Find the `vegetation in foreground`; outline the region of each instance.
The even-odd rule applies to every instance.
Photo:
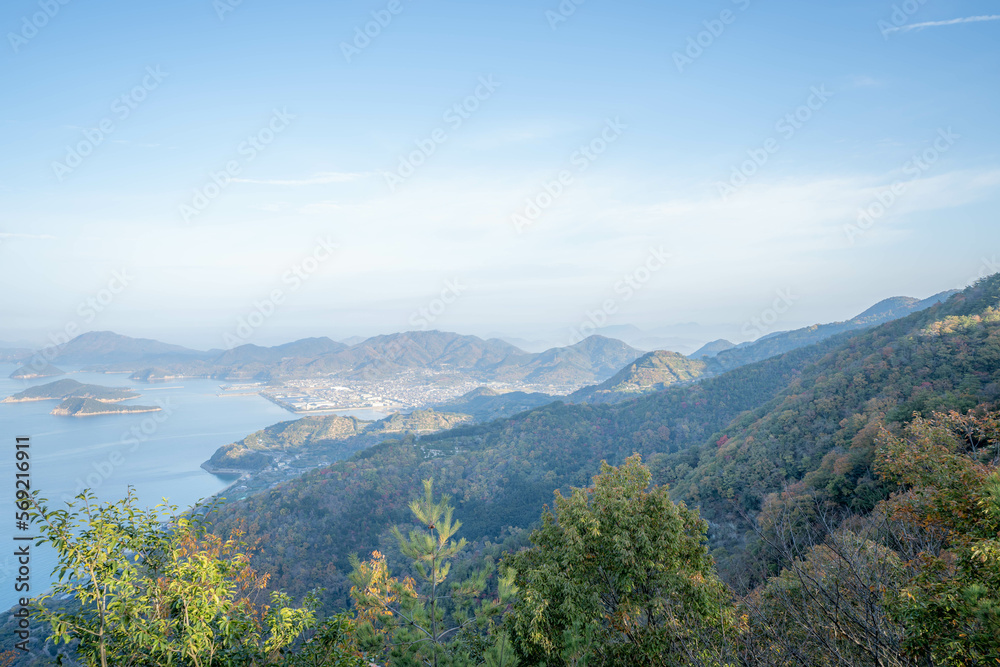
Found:
[[[320,621],[314,594],[296,608],[282,592],[266,593],[267,578],[249,567],[249,548],[239,533],[224,541],[206,531],[202,519],[174,515],[175,508],[136,509],[135,497],[98,505],[86,492],[65,510],[54,510],[37,501],[33,509],[42,537],[60,553],[54,592],[39,601],[37,615],[51,627],[51,641],[67,644],[87,666],[171,665],[212,666],[302,665],[487,666],[544,665],[808,665],[963,666],[1000,664],[1000,413],[978,410],[917,417],[895,433],[883,428],[877,436],[876,472],[893,492],[866,515],[831,515],[822,504],[784,505],[758,527],[769,551],[760,557],[780,563],[780,571],[743,596],[721,583],[706,547],[706,522],[682,503],[673,502],[636,455],[618,467],[604,465],[589,487],[558,496],[531,537],[531,545],[452,581],[451,562],[467,546],[447,497],[436,498],[431,480],[409,508],[417,527],[393,535],[412,569],[396,576],[379,551],[353,563],[352,609]],[[44,603],[63,594],[77,602],[70,610]]]

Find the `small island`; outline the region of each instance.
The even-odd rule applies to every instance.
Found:
[[[96,385],[84,384],[72,379],[65,379],[42,385],[33,387],[3,399],[3,403],[12,403],[54,400],[64,400],[70,398],[84,398],[107,402],[116,402],[136,398],[141,395],[126,387],[107,387]]]
[[[29,364],[21,367],[9,375],[10,379],[34,379],[64,375],[67,374],[63,370],[47,363],[40,368],[36,368]]]
[[[132,414],[161,411],[161,407],[155,406],[127,405],[81,397],[66,399],[50,412],[54,415],[79,417],[116,414]]]

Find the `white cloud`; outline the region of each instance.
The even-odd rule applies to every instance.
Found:
[[[968,23],[1000,20],[1000,15],[982,15],[947,20],[926,22],[906,25],[898,27],[888,28],[885,32],[898,32],[896,31],[907,32],[913,30],[919,30],[931,27],[937,27]]]

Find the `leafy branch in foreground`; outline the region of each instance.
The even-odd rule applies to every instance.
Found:
[[[266,593],[268,577],[257,574],[249,565],[250,555],[241,530],[226,540],[208,532],[203,517],[177,516],[175,506],[161,504],[151,509],[139,509],[133,488],[123,500],[101,504],[89,490],[80,494],[63,509],[49,509],[44,499],[34,497],[32,514],[41,533],[37,544],[52,544],[58,555],[52,591],[36,600],[37,618],[50,625],[55,642],[77,642],[76,653],[90,667],[165,665],[200,667],[247,667],[261,665],[295,664],[289,650],[307,629],[316,627],[317,596],[309,594],[302,608],[291,608],[288,596],[278,592]],[[45,602],[68,596],[77,603],[68,611]]]

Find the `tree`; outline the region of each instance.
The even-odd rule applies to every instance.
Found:
[[[887,481],[899,484],[899,489],[884,505],[893,520],[919,537],[920,549],[910,560],[910,575],[888,605],[895,619],[907,628],[902,650],[925,663],[959,665],[1000,664],[1000,461],[1000,413],[962,415],[954,411],[926,419],[916,416],[900,436],[883,430],[875,468]]]
[[[444,587],[453,560],[466,546],[466,539],[452,540],[462,524],[453,520],[453,509],[447,494],[435,502],[432,479],[424,480],[424,496],[410,503],[410,509],[421,528],[414,529],[406,536],[395,526],[393,530],[403,556],[410,559],[419,577],[400,580],[392,576],[385,557],[376,550],[365,563],[353,556],[351,596],[356,605],[359,621],[394,665],[455,665],[480,663],[470,653],[480,653],[490,667],[516,667],[506,638],[498,634],[495,617],[503,611],[516,591],[511,576],[500,576],[496,598],[483,598],[493,568],[488,565],[476,572],[466,581],[454,583],[446,593]],[[471,629],[487,633],[494,641],[483,644],[468,636]]]
[[[915,415],[909,424],[893,432],[882,426],[878,434],[875,469],[884,482],[897,488],[867,516],[848,516],[829,522],[818,503],[812,514],[821,518],[822,531],[802,530],[799,513],[788,505],[769,516],[775,526],[763,537],[785,564],[783,571],[741,601],[752,622],[747,643],[755,642],[761,659],[751,664],[771,664],[777,655],[793,664],[824,666],[863,664],[887,667],[1000,664],[1000,436],[1000,413],[936,413],[928,419]]]
[[[785,515],[771,516],[778,525],[788,519],[791,526],[775,526],[768,535],[760,534],[784,565],[782,571],[740,601],[740,611],[747,616],[748,631],[740,638],[739,646],[746,665],[796,664],[814,667],[832,667],[844,665],[871,665],[875,667],[913,667],[916,663],[902,653],[901,646],[906,628],[889,612],[887,599],[898,591],[906,575],[905,556],[888,545],[901,549],[903,541],[909,538],[903,530],[887,521],[884,511],[877,511],[866,517],[852,516],[842,519],[836,529],[820,507],[815,508],[820,525],[828,530],[823,535],[801,530],[795,508],[786,508]]]
[[[521,593],[511,615],[513,644],[528,664],[608,666],[617,665],[656,666],[713,662],[713,635],[728,623],[727,591],[717,578],[706,545],[707,524],[685,505],[672,503],[666,487],[650,487],[651,474],[636,454],[618,468],[604,463],[588,489],[574,489],[569,498],[556,492],[554,511],[545,510],[542,527],[532,534],[533,546],[504,560],[514,570]]]
[[[281,664],[287,651],[306,629],[316,626],[317,597],[309,595],[303,608],[290,608],[288,596],[276,591],[267,596],[267,577],[258,575],[249,565],[249,555],[240,531],[226,541],[208,532],[204,518],[176,515],[176,506],[161,505],[146,510],[138,509],[135,491],[131,489],[120,502],[99,504],[91,492],[83,492],[63,510],[49,510],[44,499],[34,498],[32,514],[40,530],[39,544],[50,543],[58,553],[53,589],[37,600],[38,619],[49,624],[56,643],[77,641],[77,653],[90,667],[124,667],[155,664],[200,667],[227,667]],[[68,610],[45,602],[67,595],[76,602]]]

